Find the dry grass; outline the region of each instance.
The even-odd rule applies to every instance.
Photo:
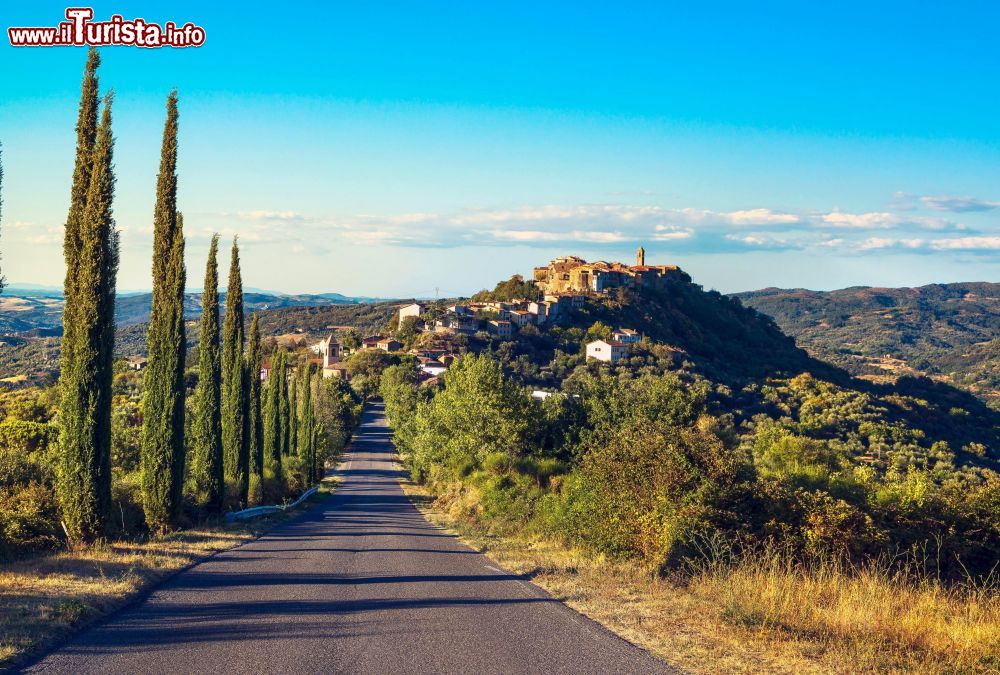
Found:
[[[105,543],[21,560],[4,566],[0,571],[0,670],[15,665],[26,657],[51,645],[133,600],[159,582],[188,566],[220,551],[232,548],[255,538],[278,523],[288,518],[289,514],[279,514],[247,523],[220,524],[179,531],[145,541],[126,541]],[[330,477],[321,486],[321,493],[333,491],[336,480]]]
[[[640,566],[583,555],[550,540],[517,532],[491,533],[487,527],[462,515],[468,512],[460,503],[429,500],[422,489],[408,484],[407,489],[431,520],[448,528],[510,570],[529,575],[538,586],[622,636],[686,670],[697,673],[818,672],[848,673],[865,672],[1000,672],[1000,598],[995,589],[948,589],[934,582],[894,577],[876,570],[849,574],[833,567],[807,571],[784,565],[778,556],[762,555],[735,563],[708,565],[681,580],[658,579]]]

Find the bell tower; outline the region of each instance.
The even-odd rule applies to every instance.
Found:
[[[645,266],[645,252],[644,247],[640,246],[637,251],[636,260],[636,266]]]

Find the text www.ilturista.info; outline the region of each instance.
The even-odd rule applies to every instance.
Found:
[[[114,15],[107,21],[94,22],[92,8],[66,8],[65,15],[67,20],[54,27],[9,27],[8,32],[10,43],[13,47],[36,46],[96,46],[119,45],[151,48],[166,47],[198,47],[205,43],[206,34],[203,28],[189,22],[181,26],[173,22],[166,22],[163,26],[147,22],[141,18],[126,20],[120,15]]]

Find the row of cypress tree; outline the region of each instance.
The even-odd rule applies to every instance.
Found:
[[[320,477],[316,459],[317,426],[311,397],[314,384],[311,366],[304,368],[290,386],[287,377],[270,377],[266,393],[261,386],[262,345],[257,314],[253,314],[247,340],[238,241],[233,242],[224,319],[220,331],[217,234],[211,241],[202,301],[198,380],[190,466],[186,466],[185,411],[186,333],[184,319],[185,271],[183,217],[177,209],[178,100],[176,90],[168,96],[155,203],[152,269],[153,295],[147,339],[149,355],[144,381],[141,474],[142,503],[148,527],[159,532],[179,525],[186,479],[193,484],[205,510],[219,513],[228,502],[248,504],[251,476],[259,486],[266,472],[282,486],[282,457],[296,452],[306,484]],[[105,535],[111,504],[111,419],[115,290],[120,248],[112,210],[114,189],[111,93],[100,99],[97,72],[100,55],[91,48],[86,62],[77,125],[77,147],[70,206],[65,229],[64,252],[67,267],[61,360],[61,450],[57,491],[64,528],[69,539],[87,541]],[[288,355],[281,349],[275,355],[274,374],[285,374]],[[301,404],[294,400],[301,389]]]

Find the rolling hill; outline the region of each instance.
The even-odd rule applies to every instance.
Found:
[[[963,388],[1000,407],[1000,284],[983,282],[930,285],[916,288],[884,288],[856,287],[826,292],[801,289],[769,289],[735,294],[743,303],[773,318],[779,327],[812,355],[840,366],[853,374],[877,381],[890,381],[901,375],[926,375]]]

